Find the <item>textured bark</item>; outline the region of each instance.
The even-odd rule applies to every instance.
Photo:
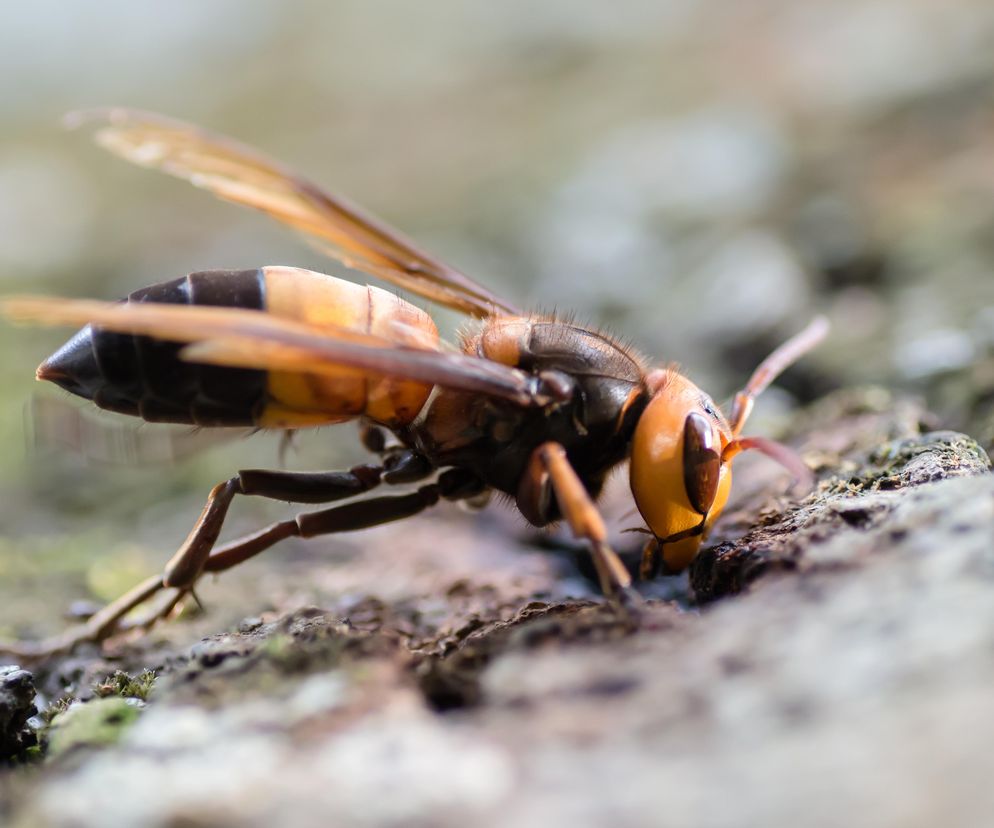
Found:
[[[701,606],[650,599],[635,633],[598,599],[560,599],[554,575],[533,576],[523,593],[493,572],[451,584],[443,594],[353,601],[346,609],[301,609],[264,616],[190,646],[156,650],[155,638],[120,648],[107,662],[85,656],[38,668],[43,687],[71,672],[77,689],[117,665],[158,667],[159,677],[146,708],[111,747],[65,749],[16,792],[12,824],[61,826],[190,825],[653,825],[698,826],[871,824],[878,826],[987,825],[994,810],[990,734],[994,733],[994,481],[985,451],[964,434],[920,429],[928,419],[916,405],[873,389],[829,397],[796,418],[795,441],[819,471],[818,489],[795,502],[758,474],[694,566],[690,579]]]

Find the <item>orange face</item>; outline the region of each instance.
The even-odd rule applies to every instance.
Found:
[[[639,511],[658,541],[692,531],[704,521],[705,533],[724,506],[728,498],[731,482],[730,462],[720,463],[721,452],[732,439],[730,427],[710,398],[686,378],[672,370],[650,375],[649,382],[653,396],[639,420],[634,434],[630,466],[631,488]],[[663,560],[670,571],[679,571],[687,567],[697,553],[704,533],[662,543]]]

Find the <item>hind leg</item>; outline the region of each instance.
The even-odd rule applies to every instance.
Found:
[[[149,625],[170,614],[184,597],[191,593],[198,578],[205,572],[222,572],[289,537],[309,537],[358,529],[402,519],[433,505],[441,497],[454,500],[477,495],[483,486],[461,472],[446,471],[435,482],[406,495],[372,498],[297,516],[215,549],[215,544],[229,507],[236,494],[247,494],[306,503],[330,502],[365,492],[382,482],[391,482],[382,467],[360,466],[346,472],[300,473],[248,470],[214,487],[201,514],[183,545],[166,565],[163,574],[150,577],[88,619],[86,623],[66,634],[35,644],[0,644],[0,650],[28,660],[70,650],[82,642],[100,642],[125,629]],[[165,590],[173,591],[162,605],[150,608],[146,617],[129,623],[127,617]]]

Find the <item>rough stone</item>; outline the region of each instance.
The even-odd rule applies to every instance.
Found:
[[[485,826],[555,825],[698,826],[871,824],[881,826],[985,825],[994,808],[989,734],[994,731],[994,547],[994,476],[984,450],[965,435],[934,430],[919,405],[872,388],[832,396],[799,415],[794,440],[819,472],[817,489],[793,501],[762,465],[744,471],[741,494],[691,572],[698,604],[648,598],[636,629],[598,599],[557,597],[551,581],[524,598],[501,577],[462,578],[443,591],[406,598],[351,597],[336,608],[307,607],[262,614],[195,644],[162,651],[146,638],[93,660],[106,674],[109,661],[133,674],[141,661],[158,668],[155,689],[143,711],[102,745],[76,746],[71,763],[50,758],[11,812],[14,826],[234,825]],[[75,705],[81,711],[126,700],[113,696]],[[122,678],[100,686],[131,686]]]
[[[15,665],[0,666],[0,762],[14,758],[36,744],[37,740],[34,729],[29,725],[29,719],[36,715],[34,680],[31,673]]]

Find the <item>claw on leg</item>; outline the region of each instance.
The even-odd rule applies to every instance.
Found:
[[[620,589],[611,597],[611,604],[620,619],[633,631],[641,625],[645,603],[642,597],[631,585]]]
[[[100,643],[124,630],[123,621],[132,611],[153,598],[163,587],[163,575],[155,575],[140,583],[119,598],[98,611],[83,624],[60,635],[32,643],[0,644],[0,653],[7,653],[25,659],[34,660],[69,652],[81,643]]]
[[[608,544],[605,524],[592,498],[570,462],[563,446],[551,441],[537,447],[532,454],[528,469],[520,484],[517,499],[518,508],[535,525],[546,525],[554,515],[552,507],[554,502],[576,538],[589,542],[593,561],[602,591],[618,614],[632,627],[638,626],[642,599],[632,587],[631,576],[621,560]]]

